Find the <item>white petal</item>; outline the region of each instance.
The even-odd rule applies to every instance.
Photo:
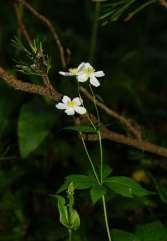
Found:
[[[81,114],[81,115],[86,113],[86,109],[83,107],[77,106],[79,107],[75,107],[75,111],[80,114]]]
[[[94,73],[95,75],[95,77],[101,77],[105,76],[104,72],[102,71],[98,71]]]
[[[79,74],[77,77],[78,82],[86,82],[88,80],[88,76],[84,74]]]
[[[77,70],[78,68],[78,72],[83,71],[81,70],[85,67],[85,63],[83,62],[78,66]]]
[[[66,109],[66,105],[63,103],[59,103],[55,105],[57,109]]]
[[[75,114],[75,110],[73,108],[69,108],[65,110],[65,113],[68,115],[74,115]]]
[[[90,78],[90,82],[93,86],[97,87],[100,86],[100,83],[97,78],[93,76],[93,77]]]
[[[59,74],[63,76],[72,76],[73,74],[69,72],[67,72],[59,71]]]
[[[86,62],[84,67],[87,68],[93,68],[91,64],[87,62],[87,64]]]
[[[62,102],[65,104],[66,104],[70,101],[72,100],[67,96],[63,96]]]
[[[83,102],[83,100],[81,98],[77,97],[72,100],[75,101],[79,107]]]

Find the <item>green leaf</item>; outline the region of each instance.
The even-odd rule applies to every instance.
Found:
[[[97,185],[95,186],[93,186],[90,191],[91,201],[92,199],[93,204],[95,204],[98,200],[102,198],[102,197],[106,192],[105,188],[103,186]]]
[[[60,193],[66,190],[67,190],[68,187],[71,182],[73,183],[75,189],[82,190],[92,188],[90,187],[96,184],[96,181],[93,176],[79,175],[70,175],[65,178],[66,179],[64,184],[60,186],[60,187],[57,192],[58,193]]]
[[[103,176],[103,179],[109,176],[112,172],[112,170],[110,166],[106,165],[104,165],[103,168],[103,174],[102,172]]]
[[[22,108],[21,111],[19,118],[18,127],[18,131],[20,150],[21,155],[24,159],[26,157],[33,151],[42,143],[49,133],[50,130],[54,124],[56,115],[51,109],[44,105],[41,106],[40,103],[38,103],[34,101],[26,103]]]
[[[78,212],[74,209],[70,209],[70,228],[74,230],[77,230],[79,228],[80,224],[80,218]]]
[[[96,129],[93,127],[89,125],[79,125],[75,126],[70,126],[63,128],[66,130],[70,130],[79,132],[88,133],[97,133],[97,129]]]
[[[113,241],[140,241],[140,240],[137,236],[133,234],[122,230],[114,229],[113,229],[111,233],[112,233],[112,235]]]
[[[106,178],[104,181],[106,185],[107,186],[113,191],[116,193],[126,197],[132,198],[135,197],[141,197],[146,196],[151,194],[153,193],[145,189],[139,184],[132,179],[127,177],[121,176],[119,176],[117,177]]]
[[[79,189],[80,190],[85,189],[89,189],[93,184],[94,186],[94,180],[91,176],[81,175],[71,175],[66,177],[67,183],[68,186],[69,184],[69,183],[73,182],[74,186],[75,189]]]
[[[60,223],[66,227],[69,228],[68,212],[68,210],[65,204],[65,200],[64,197],[63,197],[59,195],[54,196],[58,199],[58,203],[59,217]]]
[[[149,223],[141,225],[138,226],[136,230],[136,234],[141,240],[142,241],[167,241],[167,229],[161,222],[157,221],[155,222]]]

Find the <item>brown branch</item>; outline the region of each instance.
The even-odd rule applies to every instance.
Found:
[[[126,118],[120,115],[119,114],[108,107],[107,106],[96,99],[96,102],[97,106],[98,106],[105,112],[112,117],[118,120],[129,129],[134,136],[135,138],[140,139],[141,139],[141,133],[133,126],[132,125]],[[89,94],[89,93],[85,88],[81,87],[80,88],[81,92],[89,99],[92,101],[94,101],[94,100],[93,96]]]
[[[121,144],[127,145],[135,148],[139,150],[146,151],[150,153],[158,155],[162,157],[167,157],[167,148],[156,145],[146,141],[142,141],[129,137],[126,136],[115,132],[113,132],[107,129],[102,129],[102,138],[107,140],[115,142]],[[97,141],[98,139],[97,135],[88,135],[87,138],[90,141]]]
[[[55,30],[55,29],[52,23],[43,15],[38,12],[28,3],[24,0],[16,0],[19,2],[23,4],[32,14],[33,15],[38,19],[45,24],[52,34],[54,39],[55,40],[58,47],[60,53],[60,57],[62,65],[65,69],[66,65],[66,63],[64,49],[57,33]]]
[[[167,8],[167,0],[160,0],[160,5],[166,8]]]
[[[102,129],[102,138],[105,139],[119,143],[134,147],[140,150],[144,151],[164,157],[167,157],[167,148],[162,147],[142,140],[134,139],[136,138],[131,138],[121,134],[113,132],[108,129],[104,127]],[[62,96],[63,95],[54,89],[54,92],[51,93],[47,88],[39,85],[23,82],[17,79],[16,78],[1,67],[0,68],[0,78],[1,78],[8,84],[14,88],[25,92],[36,94],[47,97],[53,100],[54,101],[59,101]],[[97,135],[88,135],[88,140],[92,141],[96,141],[97,139]],[[93,121],[96,122],[96,118],[92,115],[91,114],[91,118],[93,118]],[[84,117],[83,121],[87,120],[86,119],[86,116]],[[82,119],[81,118],[81,123],[82,121]]]
[[[30,36],[27,30],[26,29],[25,25],[24,25],[22,17],[20,11],[19,6],[16,4],[14,4],[16,15],[19,27],[20,32],[25,38],[29,45],[30,46],[32,45],[32,41]]]
[[[9,85],[18,90],[24,91],[25,92],[32,93],[44,96],[49,98],[55,101],[61,100],[60,99],[62,95],[54,89],[55,90],[51,93],[49,89],[48,91],[48,88],[38,85],[25,82],[23,82],[17,79],[12,75],[10,74],[5,70],[1,67],[0,68],[0,78],[1,78],[6,81]]]

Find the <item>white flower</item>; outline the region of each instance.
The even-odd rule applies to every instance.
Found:
[[[97,77],[103,77],[105,75],[103,71],[95,71],[95,69],[89,64],[91,63],[83,63],[83,65],[81,71],[78,72],[77,77],[78,81],[81,82],[86,82],[89,78],[90,84],[91,84],[96,87],[100,86],[100,82],[98,81]]]
[[[81,72],[84,67],[85,63],[81,63],[77,68],[71,68],[70,67],[69,72],[67,72],[59,71],[59,74],[65,76],[76,76],[80,73],[78,72]]]
[[[89,83],[96,87],[100,86],[100,83],[97,78],[103,77],[105,75],[103,71],[95,71],[95,69],[89,64],[91,63],[86,63],[82,62],[77,68],[73,68],[69,69],[69,72],[63,72],[61,71],[58,73],[64,76],[76,76],[79,83],[80,82],[86,82],[88,80],[91,82]]]
[[[75,113],[75,112],[79,114],[81,114],[81,115],[86,113],[86,109],[82,106],[81,106],[83,102],[81,98],[77,97],[72,99],[67,96],[63,96],[62,101],[57,104],[56,103],[56,108],[59,109],[64,110],[67,115],[74,115]]]

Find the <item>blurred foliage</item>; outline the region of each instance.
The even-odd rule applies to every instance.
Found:
[[[44,98],[19,92],[12,89],[0,80],[0,241],[49,241],[64,240],[68,237],[66,231],[59,221],[59,214],[56,206],[56,202],[52,197],[64,181],[64,177],[77,173],[92,176],[87,172],[88,164],[81,143],[75,131],[65,131],[65,127],[72,126],[72,120],[56,110],[53,103]],[[127,8],[119,14],[115,11],[114,23],[112,18],[113,4],[123,3],[122,7],[129,3],[138,1],[110,1],[102,3],[100,16],[104,16],[104,7],[108,14],[107,21],[99,18],[99,24],[94,61],[94,65],[105,71],[106,77],[97,93],[103,99],[106,104],[139,124],[146,139],[167,147],[167,103],[166,96],[167,84],[166,80],[167,70],[167,10],[158,3],[151,4],[125,22],[124,18],[130,13],[139,7],[138,3]],[[112,176],[127,176],[128,183],[133,182],[135,193],[133,198],[127,192],[126,188],[110,184],[107,189],[107,200],[110,221],[113,231],[113,241],[167,241],[167,163],[165,159],[118,144],[104,141],[104,156],[106,164],[112,167]],[[71,49],[71,56],[69,67],[76,66],[82,61],[89,61],[93,20],[95,15],[95,3],[88,0],[50,0],[46,1],[32,0],[32,5],[51,20],[54,24],[65,47]],[[105,191],[93,186],[90,190],[90,196],[87,189],[75,192],[75,204],[81,220],[81,228],[74,234],[73,241],[101,240],[105,238],[103,219],[99,205],[98,200]],[[12,1],[1,0],[0,15],[0,64],[24,81],[36,83],[41,81],[40,76],[26,76],[16,70],[14,58],[18,56],[18,52],[12,47],[12,40],[19,35],[18,26]],[[74,96],[75,82],[69,80],[58,75],[58,71],[62,69],[59,57],[59,53],[51,35],[45,27],[24,10],[23,15],[26,25],[34,39],[43,39],[47,53],[51,60],[52,68],[49,73],[52,82],[61,92]],[[122,132],[126,131],[120,123],[102,114],[102,121],[114,131]],[[98,155],[96,143],[90,143],[89,147],[96,164]],[[135,195],[141,187],[143,185],[142,191],[150,190],[153,195]],[[140,1],[144,4],[149,1]],[[93,108],[90,103],[89,108]]]

